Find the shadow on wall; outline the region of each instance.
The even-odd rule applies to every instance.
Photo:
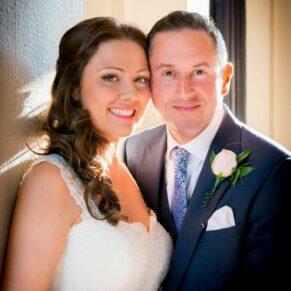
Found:
[[[0,234],[0,270],[2,270],[5,254],[9,229],[15,203],[17,191],[23,174],[29,165],[30,161],[33,156],[26,146],[26,142],[31,143],[36,135],[36,128],[38,118],[35,116],[23,115],[23,105],[30,95],[30,92],[21,92],[28,80],[27,74],[20,63],[15,61],[10,54],[5,55],[1,51],[0,62],[1,66],[0,77],[0,130],[1,134],[0,145]]]
[[[0,272],[2,269],[6,244],[18,186],[24,172],[33,156],[26,146],[26,141],[28,137],[34,134],[37,114],[50,97],[50,88],[52,80],[53,70],[56,59],[59,40],[65,31],[74,24],[84,19],[84,1],[60,0],[45,1],[33,0],[0,0],[0,135],[0,242]],[[32,137],[30,145],[34,141]]]

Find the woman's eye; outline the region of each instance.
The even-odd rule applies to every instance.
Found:
[[[149,82],[149,78],[147,77],[138,77],[136,80],[136,82],[143,84],[148,84]]]
[[[107,74],[109,75],[102,76],[102,79],[105,81],[111,82],[115,82],[119,79],[118,78],[117,76],[112,74]]]

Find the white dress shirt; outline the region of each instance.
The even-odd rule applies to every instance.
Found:
[[[165,163],[166,184],[169,204],[170,210],[172,210],[173,201],[174,195],[174,162],[171,156],[172,151],[174,147],[178,146],[185,149],[190,153],[187,164],[187,194],[188,202],[191,197],[195,188],[199,176],[212,141],[222,121],[224,114],[223,108],[220,108],[215,114],[212,120],[206,128],[197,136],[192,140],[186,144],[180,145],[172,136],[168,128],[167,129],[167,147]]]

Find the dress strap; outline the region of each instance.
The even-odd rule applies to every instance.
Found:
[[[50,154],[48,155],[42,156],[37,159],[32,163],[31,168],[34,166],[43,162],[48,162],[56,166],[60,169],[60,172],[62,177],[65,182],[70,194],[74,199],[76,203],[82,210],[81,218],[86,218],[91,217],[87,209],[86,202],[85,204],[84,197],[84,187],[80,179],[76,174],[73,169],[69,166],[63,157],[57,154]]]

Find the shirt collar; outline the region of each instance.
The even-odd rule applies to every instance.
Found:
[[[201,133],[186,144],[182,145],[177,142],[172,136],[167,126],[167,151],[166,155],[167,159],[170,159],[170,155],[174,147],[178,146],[183,148],[187,150],[190,154],[204,162],[211,144],[214,137],[223,119],[224,111],[221,106],[216,112],[212,120],[209,124]]]

